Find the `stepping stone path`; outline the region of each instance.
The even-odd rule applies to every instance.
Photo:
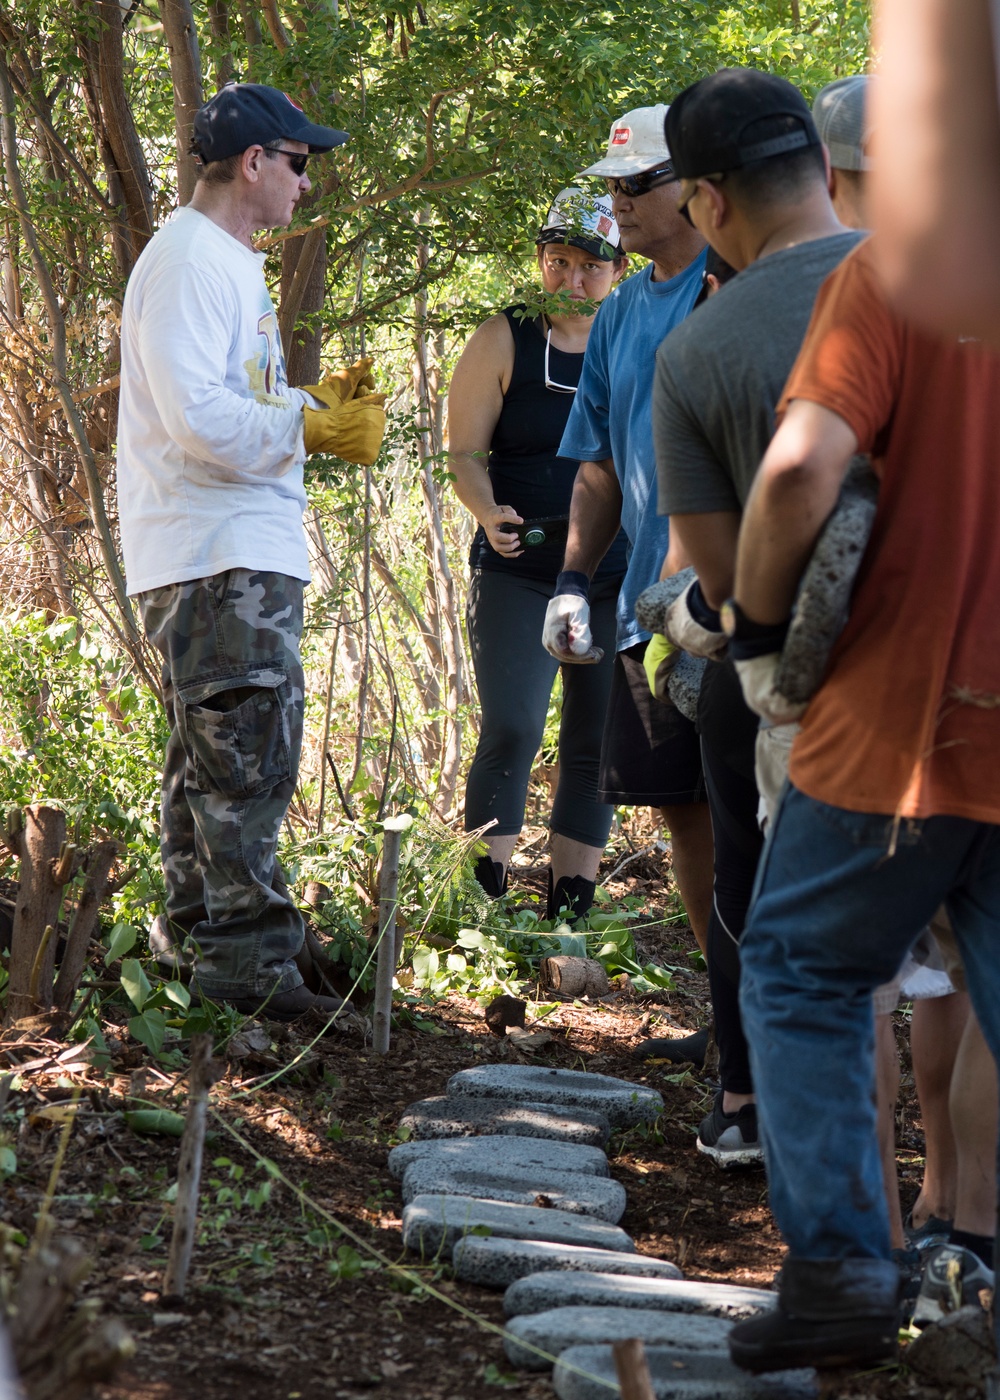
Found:
[[[542,1101],[571,1108],[596,1110],[606,1116],[614,1129],[624,1129],[655,1122],[664,1110],[662,1096],[656,1091],[629,1081],[592,1073],[547,1068],[538,1066],[482,1065],[458,1072],[448,1080],[448,1097],[463,1096],[516,1103],[528,1101]]]
[[[570,1110],[551,1103],[537,1102],[509,1103],[497,1100],[441,1096],[426,1099],[410,1105],[400,1120],[400,1127],[417,1140],[500,1135],[556,1140],[604,1147],[610,1136],[611,1126],[605,1114],[585,1109]]]
[[[474,1232],[509,1238],[543,1241],[625,1252],[634,1251],[635,1246],[624,1230],[588,1217],[558,1210],[476,1198],[426,1194],[417,1197],[403,1208],[403,1241],[405,1246],[431,1258],[452,1248],[459,1239]]]
[[[529,1168],[535,1171],[537,1180],[550,1170],[567,1171],[607,1178],[610,1172],[606,1154],[598,1147],[549,1140],[505,1136],[499,1139],[482,1140],[474,1137],[451,1139],[427,1139],[402,1143],[389,1152],[388,1165],[394,1176],[401,1178],[409,1166],[416,1162],[434,1161],[446,1170],[456,1167],[500,1170]]]
[[[553,1308],[543,1312],[518,1316],[509,1322],[504,1347],[508,1360],[522,1369],[543,1370],[552,1365],[551,1357],[559,1355],[572,1346],[593,1343],[610,1343],[639,1336],[646,1342],[694,1351],[726,1353],[726,1339],[730,1325],[722,1319],[688,1314],[672,1314],[659,1311],[586,1306]]]
[[[456,1278],[490,1288],[504,1289],[519,1279],[542,1272],[578,1272],[591,1271],[660,1279],[679,1279],[682,1275],[675,1264],[637,1253],[568,1247],[548,1242],[533,1242],[519,1239],[487,1238],[469,1236],[456,1244],[451,1255]]]
[[[700,1314],[725,1318],[731,1321],[742,1320],[775,1306],[777,1294],[766,1290],[701,1283],[674,1278],[639,1277],[602,1272],[565,1272],[553,1277],[551,1273],[537,1273],[522,1278],[509,1285],[504,1297],[504,1307],[508,1318],[527,1313],[538,1313],[554,1307],[589,1306],[661,1310],[677,1314]],[[599,1260],[592,1265],[596,1271],[602,1267]]]
[[[655,1122],[664,1109],[658,1092],[611,1076],[533,1066],[491,1065],[462,1070],[448,1081],[447,1094],[410,1105],[399,1124],[411,1137],[390,1155],[390,1170],[403,1181],[403,1245],[427,1258],[451,1256],[456,1279],[506,1291],[504,1306],[510,1320],[504,1344],[510,1363],[528,1370],[546,1369],[557,1356],[552,1385],[561,1400],[602,1400],[619,1393],[610,1341],[639,1336],[644,1342],[657,1400],[815,1400],[818,1392],[812,1371],[753,1377],[730,1364],[725,1340],[734,1321],[775,1304],[775,1295],[767,1291],[685,1281],[675,1264],[639,1254],[631,1238],[615,1224],[625,1210],[625,1190],[611,1178],[603,1150],[611,1132]]]
[[[645,1348],[656,1400],[818,1400],[820,1393],[814,1372],[802,1370],[753,1376],[734,1366],[723,1352],[696,1352],[661,1346]],[[562,1352],[554,1369],[553,1383],[558,1400],[606,1400],[620,1394],[611,1346],[579,1345]]]
[[[538,1206],[590,1217],[616,1225],[626,1209],[626,1193],[621,1184],[609,1178],[551,1169],[544,1173],[532,1168],[522,1168],[446,1166],[432,1159],[411,1163],[404,1175],[401,1193],[406,1204],[419,1195],[431,1193],[482,1198],[528,1206]],[[539,1187],[539,1180],[545,1180],[544,1188]]]

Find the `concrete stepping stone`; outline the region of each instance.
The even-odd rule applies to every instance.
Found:
[[[546,1370],[553,1364],[552,1359],[571,1347],[585,1344],[608,1343],[638,1337],[647,1345],[668,1346],[693,1351],[726,1353],[727,1338],[732,1324],[720,1318],[686,1314],[671,1314],[649,1309],[580,1306],[553,1308],[542,1313],[517,1316],[507,1323],[504,1348],[509,1361],[518,1368],[528,1370]]]
[[[451,1255],[456,1278],[493,1289],[505,1289],[519,1279],[543,1272],[550,1274],[595,1272],[638,1277],[679,1280],[682,1272],[674,1263],[641,1254],[583,1247],[568,1247],[557,1243],[516,1239],[467,1236],[456,1244]]]
[[[767,1290],[698,1282],[674,1278],[651,1278],[599,1272],[567,1272],[556,1274],[540,1272],[519,1279],[509,1286],[504,1297],[504,1310],[509,1317],[541,1312],[554,1307],[575,1306],[609,1306],[660,1310],[673,1313],[710,1315],[736,1322],[776,1306],[777,1294]],[[602,1268],[599,1260],[594,1268]]]
[[[817,1400],[820,1393],[814,1372],[809,1370],[791,1371],[754,1376],[735,1367],[724,1352],[694,1352],[671,1347],[651,1346],[644,1349],[656,1400]],[[611,1346],[586,1344],[572,1347],[562,1352],[553,1372],[553,1385],[559,1400],[608,1400],[620,1394]]]
[[[625,1188],[618,1181],[575,1172],[553,1171],[543,1172],[536,1168],[505,1168],[498,1164],[492,1169],[482,1165],[469,1168],[461,1165],[447,1166],[432,1159],[412,1163],[404,1173],[402,1193],[405,1204],[420,1195],[437,1194],[452,1196],[466,1196],[514,1203],[519,1205],[548,1207],[617,1224],[626,1210]]]
[[[426,1139],[404,1142],[390,1151],[388,1161],[390,1172],[400,1179],[413,1162],[435,1160],[441,1167],[486,1168],[503,1170],[529,1168],[544,1174],[550,1171],[568,1171],[606,1178],[610,1171],[606,1154],[598,1147],[531,1137],[504,1136],[485,1140],[474,1137],[451,1139]]]
[[[575,1109],[597,1110],[607,1117],[613,1129],[623,1129],[655,1121],[663,1111],[663,1099],[657,1091],[625,1080],[599,1074],[534,1066],[506,1065],[480,1065],[456,1073],[448,1080],[448,1096],[498,1100],[510,1102],[542,1101]]]
[[[417,1197],[404,1207],[402,1225],[404,1246],[431,1258],[450,1249],[458,1240],[474,1231],[480,1234],[524,1240],[542,1241],[629,1253],[636,1249],[632,1239],[619,1227],[563,1211],[477,1198],[428,1194]]]
[[[408,1130],[414,1140],[461,1138],[472,1136],[512,1136],[556,1140],[600,1147],[606,1146],[612,1126],[605,1114],[584,1108],[571,1108],[555,1103],[534,1100],[514,1103],[494,1099],[436,1096],[410,1104],[400,1119],[400,1127]]]

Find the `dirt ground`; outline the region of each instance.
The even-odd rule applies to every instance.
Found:
[[[553,1040],[531,1057],[489,1034],[479,1005],[457,997],[421,1010],[420,1023],[396,1027],[389,1056],[379,1059],[352,1036],[323,1038],[310,1047],[305,1032],[273,1027],[231,1043],[226,1073],[215,1088],[202,1186],[205,1196],[188,1295],[180,1304],[160,1297],[169,1233],[169,1191],[177,1168],[177,1138],[136,1136],[123,1121],[130,1094],[183,1112],[184,1084],[154,1069],[143,1078],[144,1052],[124,1034],[112,1043],[113,1065],[101,1074],[74,1058],[23,1072],[14,1081],[2,1123],[18,1157],[18,1172],[5,1183],[4,1219],[30,1237],[61,1129],[44,1112],[81,1086],[81,1102],[53,1203],[58,1230],[76,1235],[95,1259],[88,1294],[125,1321],[136,1341],[135,1357],[114,1383],[98,1388],[99,1400],[293,1400],[313,1396],[461,1400],[508,1391],[530,1400],[553,1395],[547,1378],[512,1374],[493,1326],[502,1326],[501,1295],[455,1283],[444,1266],[418,1267],[401,1253],[399,1190],[386,1165],[402,1110],[417,1098],[443,1092],[449,1074],[473,1064],[503,1060],[606,1072],[661,1090],[667,1107],[659,1131],[633,1132],[612,1140],[612,1172],[628,1189],[628,1209],[622,1223],[642,1252],[676,1261],[690,1278],[767,1286],[782,1258],[782,1245],[769,1216],[763,1172],[721,1173],[694,1149],[697,1122],[711,1102],[710,1079],[631,1056],[644,1034],[679,1035],[703,1023],[708,998],[707,978],[689,967],[694,944],[687,927],[661,927],[639,934],[642,956],[680,967],[676,989],[654,1005],[628,997],[600,1005],[566,1004],[543,1021]],[[943,1399],[949,1392],[922,1389],[904,1367],[877,1374],[829,1379],[828,1395],[870,1400]],[[905,1057],[899,1152],[905,1205],[919,1189],[921,1140]],[[645,895],[653,920],[668,909],[668,891],[656,863],[639,861],[610,891]],[[11,1043],[9,1031],[0,1043],[7,1070],[63,1048],[38,1039]],[[410,1278],[392,1271],[405,1262]]]

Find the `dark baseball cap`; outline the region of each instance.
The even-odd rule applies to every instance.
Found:
[[[740,168],[755,161],[822,144],[811,113],[803,96],[795,86],[776,75],[752,69],[734,68],[721,70],[685,89],[671,104],[665,118],[665,133],[677,177],[693,179]],[[751,130],[760,121],[782,117],[794,119],[794,126],[785,133],[763,140]]]
[[[193,123],[192,152],[206,164],[238,154],[254,145],[265,145],[280,138],[308,143],[310,155],[325,152],[349,140],[349,133],[309,123],[300,105],[285,93],[273,87],[251,83],[229,83],[199,109]]]

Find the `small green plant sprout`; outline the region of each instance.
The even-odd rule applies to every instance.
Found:
[[[336,1282],[353,1279],[363,1272],[380,1270],[382,1266],[378,1259],[364,1259],[353,1247],[347,1244],[342,1244],[337,1248],[335,1256],[327,1262],[327,1268],[332,1280]]]
[[[522,1380],[516,1375],[501,1372],[495,1363],[486,1363],[482,1373],[484,1384],[505,1389],[521,1388]]]
[[[137,958],[125,958],[122,962],[120,976],[121,984],[136,1013],[128,1022],[129,1032],[155,1055],[159,1055],[163,1048],[168,1025],[183,1026],[185,1018],[190,1009],[190,991],[180,982],[163,983],[154,990]]]

